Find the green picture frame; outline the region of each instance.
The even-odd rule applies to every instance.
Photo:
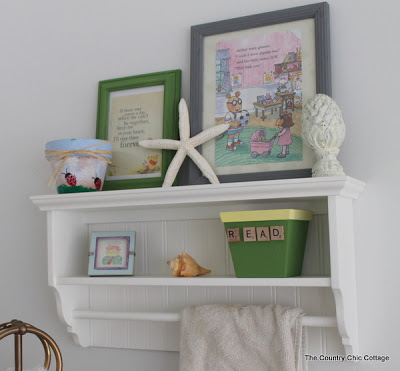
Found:
[[[124,170],[112,175],[112,169],[122,169],[118,162],[124,161],[124,167],[129,161],[129,156],[132,156],[132,163],[137,163],[140,158],[135,151],[143,151],[138,145],[139,140],[149,139],[151,133],[156,133],[152,139],[179,139],[178,118],[178,108],[181,92],[181,70],[166,71],[100,81],[98,89],[98,104],[96,134],[96,138],[113,141],[113,155],[111,167],[106,176],[104,183],[103,190],[114,190],[161,187],[163,183],[168,167],[174,156],[174,151],[161,150],[161,161],[157,155],[157,161],[160,165],[150,169],[144,160],[142,170]],[[147,111],[138,105],[138,98],[146,107],[150,107]],[[155,104],[150,104],[152,97],[156,97]],[[119,156],[116,155],[117,150],[123,154]],[[126,153],[122,153],[123,151],[126,146]],[[155,162],[150,160],[151,164]]]

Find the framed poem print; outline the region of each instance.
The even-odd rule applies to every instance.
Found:
[[[319,3],[299,7],[194,26],[191,32],[191,78],[190,117],[192,136],[211,126],[226,123],[230,125],[227,132],[202,146],[202,154],[210,164],[221,182],[229,182],[307,177],[311,175],[311,169],[315,161],[312,150],[305,146],[302,137],[302,117],[303,105],[317,93],[331,95],[330,41],[329,36],[329,8],[327,3]],[[195,165],[189,162],[187,175],[189,184],[200,184],[208,182]]]
[[[88,270],[89,276],[110,276],[133,275],[134,271],[134,263],[135,231],[130,232],[93,232],[91,236],[89,259],[89,266]]]
[[[168,167],[174,155],[173,151],[145,149],[139,146],[138,141],[157,138],[172,139],[178,139],[178,105],[180,97],[181,75],[181,70],[175,70],[136,76],[99,81],[97,124],[96,135],[98,139],[113,141],[112,154],[112,162],[108,167],[104,184],[103,190],[161,187]]]

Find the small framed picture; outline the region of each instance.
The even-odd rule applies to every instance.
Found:
[[[92,232],[91,239],[89,257],[89,267],[88,272],[89,276],[102,276],[133,275],[134,261],[135,231],[130,232]]]

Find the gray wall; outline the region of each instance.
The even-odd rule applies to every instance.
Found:
[[[84,349],[76,345],[57,316],[54,297],[47,285],[46,230],[45,214],[38,211],[27,198],[31,195],[52,193],[45,184],[49,173],[43,155],[44,144],[49,140],[74,137],[94,137],[97,101],[97,84],[99,80],[178,68],[183,70],[182,96],[189,100],[189,76],[190,26],[203,23],[307,4],[307,0],[253,0],[249,2],[235,0],[171,1],[91,0],[35,0],[0,0],[0,103],[2,144],[0,229],[2,238],[0,246],[0,323],[16,317],[32,323],[50,333],[60,345],[65,361],[65,370],[133,370],[173,371],[178,369],[178,353],[97,349]],[[393,283],[399,281],[398,216],[399,151],[398,96],[398,65],[400,58],[398,36],[400,29],[398,1],[393,0],[376,2],[331,0],[331,20],[333,95],[342,110],[347,127],[347,136],[339,157],[347,174],[367,182],[367,187],[355,209],[356,249],[361,354],[389,354],[391,362],[383,364],[370,362],[357,364],[319,363],[310,364],[310,370],[400,370],[398,351],[398,289]],[[31,367],[41,361],[38,344],[28,340],[25,349],[26,366]],[[12,341],[0,341],[0,371],[12,364]]]

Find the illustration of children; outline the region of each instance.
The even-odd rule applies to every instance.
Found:
[[[292,118],[292,114],[285,111],[276,122],[276,126],[282,131],[274,135],[273,139],[279,137],[278,141],[278,145],[282,146],[282,151],[276,156],[279,158],[285,158],[289,153],[289,147],[293,141],[291,135],[290,127],[295,125]]]
[[[249,113],[246,111],[242,111],[242,101],[239,97],[241,92],[236,91],[234,96],[231,96],[231,94],[227,94],[226,97],[228,100],[226,103],[229,112],[225,115],[224,123],[229,123],[231,126],[227,129],[228,139],[226,149],[228,150],[235,151],[237,146],[243,145],[243,142],[239,140],[240,133],[242,132],[244,127],[249,121]]]

